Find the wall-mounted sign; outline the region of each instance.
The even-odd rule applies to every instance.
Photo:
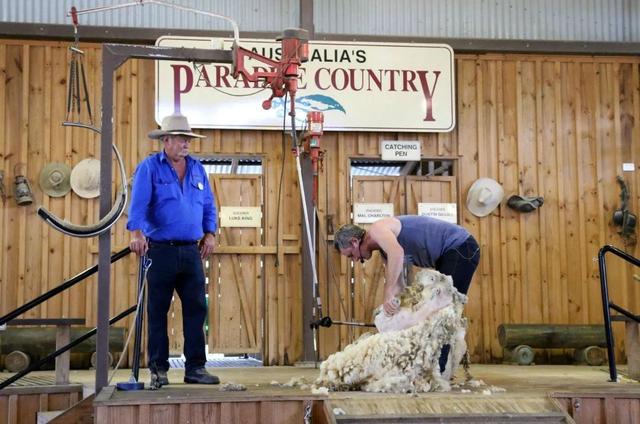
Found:
[[[295,99],[298,124],[301,128],[308,111],[322,111],[324,115],[324,131],[449,132],[455,127],[454,58],[452,48],[445,44],[328,42],[310,41],[309,46],[309,60],[301,66],[299,88]],[[263,110],[261,103],[270,96],[270,91],[262,89],[262,84],[233,79],[230,64],[195,64],[163,60],[156,62],[156,96],[155,115],[157,123],[165,116],[178,111],[187,116],[192,126],[198,128],[282,129],[282,122],[285,115],[284,98],[274,99],[271,110]],[[159,38],[155,44],[161,46],[203,48],[218,48],[231,49],[232,40],[191,37],[168,36]],[[281,53],[280,43],[269,40],[241,40],[241,46],[277,60]],[[245,62],[248,69],[264,69],[264,65],[252,59]]]
[[[220,227],[261,227],[261,207],[236,207],[222,206],[219,211],[220,221]]]
[[[457,204],[453,203],[418,203],[418,215],[423,216],[427,216],[443,220],[450,223],[457,224]]]
[[[361,224],[372,223],[380,219],[394,216],[394,207],[392,203],[355,203],[353,211],[354,223]]]
[[[421,158],[421,143],[418,141],[399,141],[385,140],[380,142],[381,159],[385,161],[419,161]]]

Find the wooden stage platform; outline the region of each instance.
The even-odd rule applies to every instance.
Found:
[[[625,368],[621,367],[620,383],[609,383],[607,367],[537,365],[529,366],[505,365],[472,365],[470,371],[475,380],[482,381],[484,385],[455,387],[451,392],[418,394],[387,394],[352,392],[334,392],[326,394],[312,394],[310,389],[285,385],[295,378],[312,382],[318,373],[317,369],[296,367],[223,368],[209,369],[225,382],[244,384],[248,390],[241,392],[221,392],[217,386],[186,385],[182,383],[183,370],[173,369],[169,372],[170,385],[156,391],[120,392],[108,387],[97,396],[94,403],[96,423],[148,423],[152,424],[175,423],[303,423],[307,414],[313,423],[481,422],[488,423],[511,422],[640,423],[640,383],[624,377]],[[71,371],[71,382],[81,383],[88,389],[93,383],[93,371]],[[127,381],[129,370],[120,370],[112,382]],[[148,382],[148,370],[141,370],[141,381]]]

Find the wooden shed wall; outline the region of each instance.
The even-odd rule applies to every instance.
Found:
[[[619,188],[614,178],[621,173],[622,162],[639,162],[640,82],[640,59],[633,57],[486,55],[460,55],[456,57],[458,121],[455,131],[446,134],[328,133],[321,140],[326,153],[320,178],[318,271],[324,305],[334,319],[352,317],[348,262],[334,253],[330,234],[350,217],[349,158],[378,156],[381,139],[420,139],[424,157],[456,159],[460,222],[475,235],[482,247],[481,263],[471,287],[467,312],[471,322],[468,338],[473,361],[491,362],[502,356],[495,329],[501,323],[598,323],[602,320],[596,252],[605,243],[624,246],[609,218],[619,206]],[[0,168],[5,174],[6,200],[0,204],[0,313],[5,313],[98,261],[95,240],[69,238],[46,226],[34,212],[39,203],[74,223],[95,222],[98,201],[82,199],[72,193],[58,200],[42,194],[37,182],[43,164],[54,161],[75,165],[81,159],[99,154],[99,137],[84,130],[60,126],[64,116],[68,56],[67,43],[0,40]],[[264,278],[264,352],[266,364],[285,364],[301,359],[302,344],[300,256],[284,254],[285,264],[276,270],[273,254],[266,254]],[[153,150],[145,134],[156,126],[153,117],[154,65],[149,61],[129,61],[116,76],[115,141],[123,154],[129,176],[137,162]],[[276,245],[275,205],[282,153],[280,132],[206,130],[207,139],[193,143],[194,152],[262,155],[264,162],[265,212],[265,245]],[[472,216],[464,207],[468,188],[478,177],[491,177],[502,183],[506,194],[543,195],[546,203],[539,211],[522,215],[502,205],[485,219]],[[95,277],[29,313],[28,317],[86,317],[90,326],[96,321]],[[299,246],[301,220],[295,168],[287,149],[280,237],[284,244]],[[609,263],[612,301],[637,312],[640,307],[640,291],[632,268],[613,258]],[[111,315],[133,304],[138,261],[131,257],[114,265]],[[85,45],[90,88],[95,111],[100,103],[100,45]],[[18,207],[12,198],[14,167],[28,175],[36,200],[32,206]],[[348,327],[321,329],[322,357],[346,345],[353,335]],[[624,173],[631,192],[630,210],[638,212],[640,183],[636,173]],[[113,229],[113,249],[127,246],[128,237],[123,218]],[[622,331],[617,332],[618,353],[622,354]],[[628,251],[638,257],[638,249],[632,246]],[[175,335],[171,342],[180,347]]]

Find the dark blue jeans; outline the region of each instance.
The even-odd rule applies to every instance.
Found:
[[[199,250],[196,244],[181,246],[158,245],[152,243],[147,255],[153,261],[147,275],[148,291],[148,346],[149,366],[151,370],[168,370],[169,366],[168,358],[169,354],[167,330],[167,315],[175,289],[181,300],[182,306],[185,363],[186,372],[204,366],[206,361],[204,331],[203,327],[207,312],[205,293],[205,279]]]
[[[479,263],[480,253],[479,247],[473,236],[469,236],[461,245],[456,248],[446,251],[436,263],[436,269],[443,274],[452,276],[454,287],[461,293],[466,295],[468,291],[473,275]],[[450,345],[444,345],[439,360],[440,370],[442,373],[445,369],[450,349]]]

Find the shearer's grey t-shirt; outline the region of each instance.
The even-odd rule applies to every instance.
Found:
[[[410,254],[412,264],[421,267],[435,267],[437,260],[448,250],[459,247],[470,235],[469,231],[458,225],[449,223],[438,219],[425,216],[414,216],[408,215],[395,217],[402,223],[401,230],[397,238],[399,243],[404,248],[405,258]]]

